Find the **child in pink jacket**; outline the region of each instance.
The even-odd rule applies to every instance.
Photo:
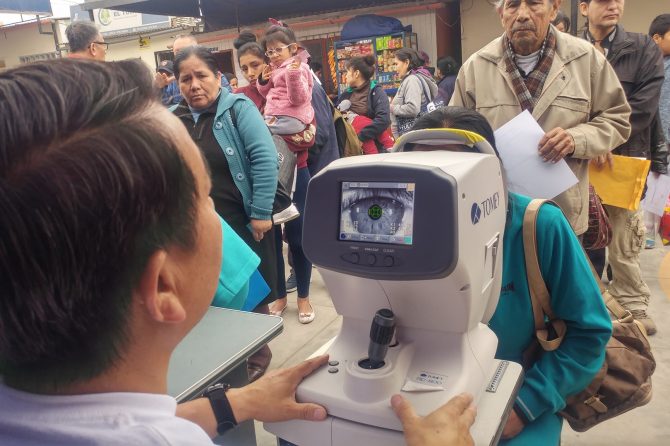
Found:
[[[311,104],[313,81],[310,69],[306,62],[300,59],[304,52],[298,53],[298,46],[295,35],[289,28],[278,26],[272,26],[266,33],[263,44],[270,62],[263,71],[257,83],[257,89],[266,99],[266,104],[264,112],[266,123],[272,133],[281,136],[287,143],[292,151],[297,152],[297,168],[306,167],[308,149],[313,146],[316,128],[314,110]]]

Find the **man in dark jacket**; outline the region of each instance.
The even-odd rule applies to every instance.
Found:
[[[312,177],[334,160],[339,158],[339,149],[337,143],[337,138],[333,121],[333,110],[332,105],[316,74],[313,73],[315,79],[312,91],[312,106],[315,112],[316,128],[315,143],[309,150],[307,163],[310,174]]]
[[[659,49],[650,37],[642,34],[626,32],[619,22],[624,12],[625,0],[590,0],[580,2],[580,11],[587,19],[588,26],[582,35],[605,55],[617,74],[632,110],[630,120],[632,132],[628,141],[615,149],[612,154],[651,159],[652,134],[651,127],[658,112],[660,91],[664,78],[663,63]],[[647,313],[650,291],[642,278],[639,263],[640,250],[644,242],[645,228],[641,211],[632,211],[606,205],[614,235],[608,251],[613,280],[609,288],[610,293],[639,320],[643,323],[650,335],[656,333],[656,326]],[[601,165],[606,161],[604,157],[599,161]]]

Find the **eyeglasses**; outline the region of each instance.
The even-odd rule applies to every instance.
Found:
[[[289,48],[289,47],[294,44],[290,44],[281,47],[272,49],[268,49],[265,53],[265,54],[267,57],[271,57],[276,54],[280,54],[284,49]]]
[[[92,44],[96,44],[100,45],[104,47],[105,51],[107,51],[109,47],[109,44],[105,42],[94,41],[90,43]]]

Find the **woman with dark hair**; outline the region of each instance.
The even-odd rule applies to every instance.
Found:
[[[243,30],[233,44],[237,51],[238,63],[243,74],[248,83],[248,85],[235,89],[235,93],[242,93],[252,100],[262,115],[266,101],[265,97],[261,95],[256,86],[259,77],[269,61],[261,45],[257,41],[256,35],[251,30]]]
[[[437,84],[438,86],[440,98],[445,105],[448,104],[455,89],[455,84],[460,66],[452,56],[447,56],[439,59],[437,63],[437,67],[436,76],[439,80]]]
[[[557,413],[566,405],[566,398],[583,390],[592,380],[600,369],[605,358],[605,347],[611,335],[611,321],[581,245],[564,215],[557,206],[545,205],[540,208],[537,220],[537,251],[541,272],[550,294],[551,305],[557,318],[563,320],[567,326],[567,335],[557,350],[543,353],[534,363],[526,363],[524,381],[502,434],[501,446],[559,445],[563,419]],[[526,272],[522,231],[524,214],[531,198],[509,192],[507,199],[507,220],[503,240],[503,268],[502,289],[497,307],[488,325],[499,337],[496,358],[522,363],[526,349],[535,342],[534,319]],[[429,129],[453,129],[470,132],[470,139],[484,139],[495,149],[494,132],[485,117],[476,111],[459,107],[443,107],[419,117],[412,130]],[[429,151],[438,150],[461,151],[477,151],[473,146],[447,143],[440,145],[403,143],[404,137],[398,141],[397,151]]]
[[[374,80],[376,62],[374,56],[366,56],[362,57],[354,57],[346,62],[346,76],[348,87],[346,91],[342,93],[338,99],[338,106],[342,106],[344,101],[349,101],[349,107],[345,110],[361,117],[352,123],[362,143],[365,154],[377,153],[393,147],[393,138],[386,134],[391,123],[389,101],[384,89]]]
[[[559,31],[567,33],[570,31],[571,25],[571,20],[566,14],[559,10],[556,17],[552,22],[552,23]]]
[[[417,51],[411,48],[402,48],[395,52],[396,71],[402,82],[390,106],[392,115],[394,135],[399,136],[407,132],[421,113],[426,111],[428,103],[434,100],[438,93],[438,88],[431,75],[423,66],[424,62]]]
[[[273,206],[277,185],[277,151],[263,118],[252,102],[243,95],[230,93],[221,87],[221,74],[218,70],[215,58],[205,47],[195,46],[181,50],[174,63],[175,75],[184,99],[171,110],[182,121],[201,150],[210,169],[212,188],[210,194],[217,212],[254,251],[262,259],[258,269],[270,288],[270,294],[256,307],[255,312],[269,314],[268,305],[276,299],[277,269],[272,218]],[[250,379],[258,378],[269,364],[271,355],[266,345],[264,364],[258,366],[256,372],[250,369]]]

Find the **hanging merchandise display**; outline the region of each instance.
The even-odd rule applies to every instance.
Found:
[[[377,61],[376,74],[376,80],[383,87],[387,94],[394,95],[401,83],[395,71],[395,53],[398,49],[410,47],[417,49],[417,34],[408,32],[401,32],[393,34],[378,36],[372,36],[360,39],[334,42],[335,63],[338,91],[339,95],[347,88],[346,73],[346,64],[349,59],[355,57],[373,55]]]

